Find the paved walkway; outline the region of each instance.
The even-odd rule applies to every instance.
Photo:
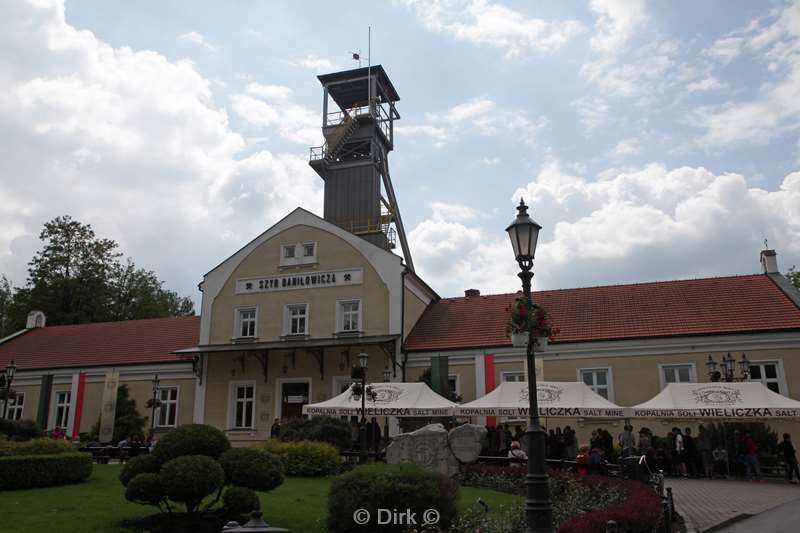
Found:
[[[797,531],[800,523],[800,505],[793,501],[781,505],[756,516],[750,517],[719,529],[717,533],[785,533],[788,531]]]
[[[800,486],[786,484],[778,482],[758,483],[739,481],[693,479],[676,479],[668,478],[665,485],[672,488],[675,505],[678,511],[684,517],[688,532],[697,531],[702,532],[738,517],[758,514],[788,502],[800,500]]]

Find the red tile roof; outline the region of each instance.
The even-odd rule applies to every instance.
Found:
[[[200,317],[170,317],[164,318],[45,327],[32,329],[0,345],[0,369],[4,367],[13,359],[19,369],[42,369],[170,362],[179,361],[173,351],[198,345],[200,322]]]
[[[800,329],[800,310],[766,274],[556,290],[534,292],[533,299],[550,313],[553,325],[561,329],[555,343],[671,336],[773,331]],[[493,295],[442,299],[430,305],[406,339],[405,348],[409,351],[423,351],[507,346],[511,344],[504,331],[508,307],[517,294]]]

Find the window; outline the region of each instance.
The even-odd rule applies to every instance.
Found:
[[[692,383],[696,381],[695,374],[695,368],[693,364],[677,364],[675,365],[659,365],[661,372],[660,378],[662,388],[671,383]]]
[[[23,416],[24,401],[25,395],[21,392],[20,392],[8,399],[7,418],[11,420],[21,420]]]
[[[450,374],[448,377],[448,382],[449,390],[453,395],[460,396],[460,380],[458,375],[454,374]]]
[[[158,398],[160,401],[156,418],[158,427],[175,427],[177,424],[178,393],[178,387],[164,387],[158,389]]]
[[[524,372],[503,372],[501,375],[501,380],[504,382],[521,382],[525,381],[525,376]]]
[[[287,321],[285,330],[287,335],[306,335],[308,331],[308,304],[295,304],[286,306],[286,317]]]
[[[765,362],[751,362],[749,372],[749,379],[752,381],[759,381],[776,393],[782,394],[781,387],[781,381],[779,365],[778,361],[769,361]]]
[[[257,312],[257,308],[240,308],[242,309],[237,309],[238,321],[237,333],[239,338],[250,338],[256,336]]]
[[[53,427],[62,428],[67,428],[69,415],[70,401],[71,394],[70,391],[61,391],[56,393],[55,398],[55,414],[53,423]]]
[[[281,267],[291,267],[318,263],[317,250],[317,242],[300,242],[302,243],[284,244],[281,247],[280,261],[279,262]]]
[[[254,384],[236,384],[233,388],[233,400],[232,429],[250,429],[254,428],[254,412],[255,400],[254,391],[255,387]]]
[[[613,401],[612,398],[613,397],[611,388],[610,369],[606,368],[597,368],[593,369],[579,369],[580,380],[590,387],[594,392],[606,399]]]
[[[361,300],[354,300],[339,302],[339,332],[357,332],[361,331]]]

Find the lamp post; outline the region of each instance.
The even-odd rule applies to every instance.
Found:
[[[4,400],[3,405],[2,419],[5,419],[7,415],[8,407],[12,390],[11,388],[17,367],[13,359],[7,366],[3,375],[0,375],[0,389],[3,389],[3,396]]]
[[[366,464],[367,460],[367,436],[365,410],[366,386],[366,379],[368,364],[368,354],[363,350],[358,356],[358,361],[360,369],[361,385],[361,419],[359,429],[359,464]]]
[[[740,377],[735,377],[735,369],[737,362],[731,354],[727,353],[721,360],[719,365],[710,354],[706,362],[706,366],[709,379],[713,382],[718,382],[722,381],[727,382],[748,381],[750,373],[750,362],[743,352],[742,357],[738,362]]]
[[[151,410],[151,424],[150,437],[152,441],[155,431],[155,414],[156,408],[159,402],[158,397],[159,387],[160,381],[158,375],[159,374],[155,374],[152,380],[152,393],[153,393]]]
[[[553,532],[552,508],[549,492],[548,478],[545,469],[545,433],[540,424],[536,386],[534,338],[529,335],[526,352],[529,405],[529,417],[525,435],[527,442],[527,473],[525,483],[527,489],[525,506],[527,527],[526,532]],[[514,220],[506,229],[509,235],[516,260],[521,270],[518,275],[522,282],[523,293],[528,305],[532,305],[531,293],[532,269],[535,251],[541,226],[531,219],[527,212],[528,208],[522,199],[517,209],[518,213]]]

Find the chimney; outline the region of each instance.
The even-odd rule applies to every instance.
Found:
[[[477,289],[468,289],[464,291],[464,296],[468,298],[480,296],[480,291]]]
[[[26,329],[42,328],[45,327],[46,322],[46,318],[45,314],[41,311],[34,310],[28,313],[27,318],[26,325]]]
[[[760,251],[760,261],[762,268],[762,274],[778,274],[779,272],[777,262],[777,256],[775,251],[770,249]]]

